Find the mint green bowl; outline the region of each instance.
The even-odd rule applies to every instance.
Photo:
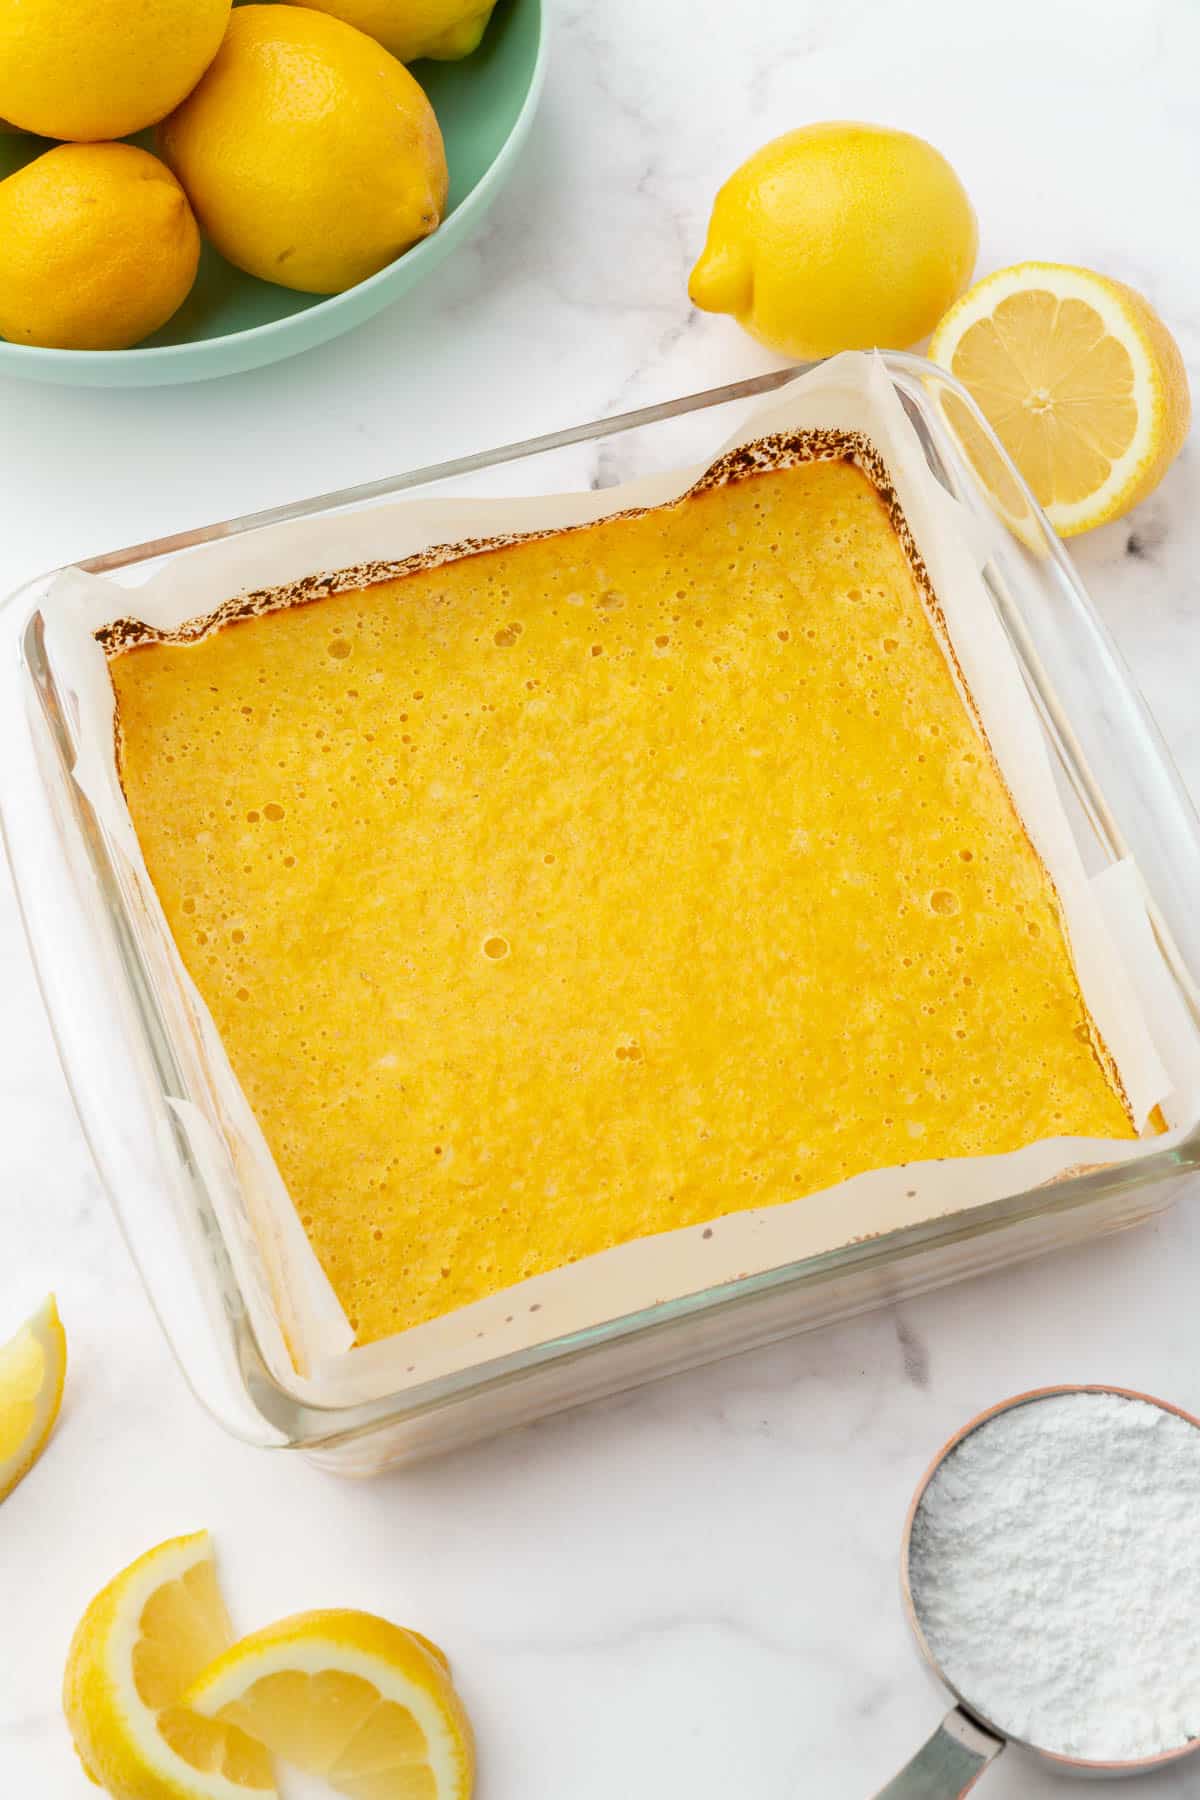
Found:
[[[334,297],[308,295],[260,281],[234,268],[206,244],[194,289],[182,308],[164,328],[136,348],[119,351],[74,351],[17,345],[0,339],[0,375],[92,387],[141,386],[187,382],[248,370],[314,347],[361,324],[414,286],[477,228],[510,172],[531,125],[544,80],[546,52],[543,0],[499,0],[480,49],[460,62],[418,62],[413,69],[434,106],[445,140],[450,176],[448,214],[437,231],[373,277]],[[0,179],[49,147],[46,140],[0,133]]]

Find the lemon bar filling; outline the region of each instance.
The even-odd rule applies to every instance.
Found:
[[[865,468],[847,459],[799,461],[710,485],[660,509],[473,553],[231,622],[190,640],[152,639],[112,654],[123,786],[148,867],[185,964],[206,1001],[321,1263],[362,1344],[416,1325],[516,1282],[643,1236],[797,1198],[882,1165],[1004,1152],[1064,1133],[1129,1139],[1135,1130],[1080,993],[1054,890],[952,676],[887,497]]]

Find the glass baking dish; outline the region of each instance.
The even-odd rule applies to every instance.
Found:
[[[232,1154],[200,1154],[180,1119],[185,1106],[200,1111],[221,1144],[226,1108],[197,1052],[192,1003],[171,971],[121,845],[112,840],[70,774],[82,745],[78,709],[48,650],[42,606],[56,570],[15,592],[2,607],[3,827],[24,921],[67,1079],[112,1204],[167,1336],[197,1397],[230,1431],[258,1445],[301,1449],[332,1470],[356,1476],[451,1449],[550,1412],[1142,1220],[1170,1204],[1184,1175],[1200,1164],[1200,1122],[1129,1162],[1101,1168],[683,1296],[394,1392],[349,1398],[335,1380],[299,1379],[286,1354],[254,1254],[249,1202]],[[1159,735],[1061,545],[961,387],[918,357],[887,354],[885,368],[917,433],[932,476],[967,509],[988,591],[1035,702],[1089,873],[1132,857],[1169,977],[1193,1019],[1200,1014],[1200,827]],[[690,462],[715,440],[712,413],[733,430],[738,410],[799,373],[791,369],[330,495],[94,557],[77,566],[132,588],[198,547],[273,523],[374,504],[405,491],[500,494],[580,489]],[[989,444],[991,481],[1002,490],[1003,514],[967,464],[944,417],[945,402],[969,409]]]

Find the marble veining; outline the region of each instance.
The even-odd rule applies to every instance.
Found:
[[[629,1394],[433,1465],[357,1487],[228,1439],[199,1411],[170,1359],[91,1167],[53,1051],[6,878],[0,879],[0,1324],[15,1323],[50,1286],[58,1290],[73,1359],[65,1415],[45,1462],[0,1512],[0,1793],[77,1800],[91,1794],[57,1712],[63,1653],[81,1605],[116,1568],[156,1540],[206,1523],[215,1533],[236,1625],[245,1628],[306,1605],[359,1604],[424,1628],[449,1648],[482,1741],[481,1800],[628,1800],[670,1794],[866,1800],[930,1731],[944,1704],[909,1645],[897,1593],[897,1544],[908,1497],[932,1453],[968,1416],[1006,1394],[1060,1380],[1114,1381],[1200,1408],[1197,1193],[1138,1231]],[[179,390],[97,393],[11,383],[0,388],[5,509],[0,589],[73,557],[769,369],[775,361],[728,322],[692,312],[684,288],[716,185],[759,142],[794,123],[837,115],[893,122],[929,135],[956,163],[981,214],[981,271],[1032,255],[1085,262],[1144,288],[1174,327],[1200,388],[1200,239],[1189,224],[1200,141],[1200,10],[1184,0],[1092,0],[1011,0],[1002,8],[877,0],[745,0],[725,9],[670,0],[552,0],[554,47],[547,97],[522,165],[479,236],[406,301],[339,343],[275,368]],[[1077,562],[1194,792],[1200,793],[1200,714],[1195,701],[1200,635],[1200,452],[1194,443],[1136,515],[1075,544]],[[984,1778],[987,1800],[1054,1800],[1062,1785],[1013,1753]],[[580,449],[578,483],[604,486],[640,471],[637,445]],[[1155,1781],[1156,1800],[1191,1797],[1197,1776],[1183,1771]]]

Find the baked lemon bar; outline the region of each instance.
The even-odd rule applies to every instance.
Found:
[[[105,629],[124,791],[150,874],[186,967],[208,1006],[320,1261],[361,1344],[415,1325],[531,1276],[640,1237],[804,1196],[881,1165],[1010,1151],[1053,1135],[1132,1138],[1135,1123],[1077,982],[1055,892],[954,678],[936,628],[937,606],[878,457],[854,435],[806,432],[733,452],[678,502],[551,534],[449,547],[243,599],[167,635],[126,620]]]

